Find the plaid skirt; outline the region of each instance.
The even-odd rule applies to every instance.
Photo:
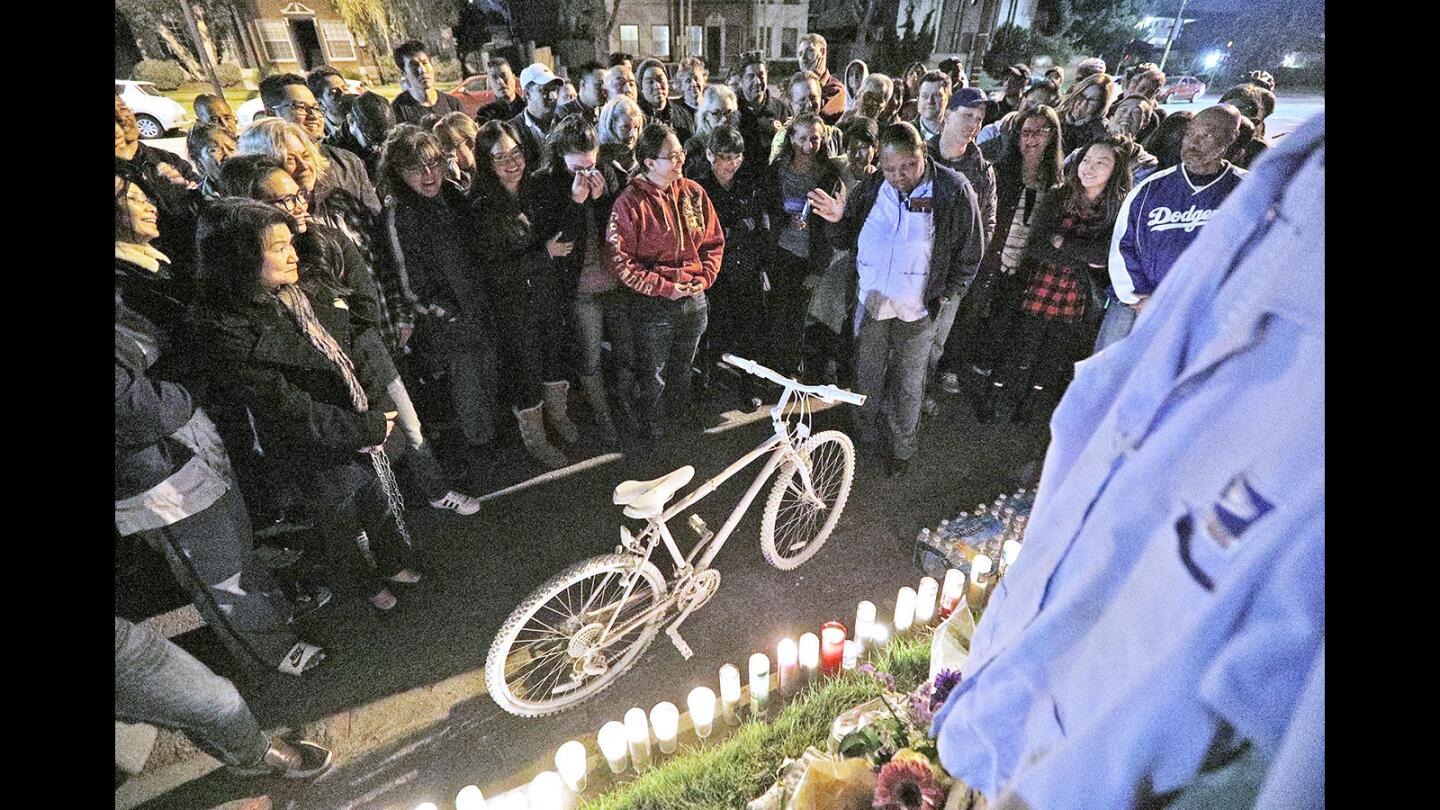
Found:
[[[1022,310],[1032,315],[1046,319],[1070,322],[1083,318],[1086,312],[1087,294],[1082,277],[1083,269],[1042,265],[1037,268],[1022,301]]]

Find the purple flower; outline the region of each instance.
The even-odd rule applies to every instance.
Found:
[[[939,707],[932,706],[932,696],[933,684],[927,682],[923,684],[910,694],[910,709],[916,728],[927,733],[933,721],[935,709]]]
[[[958,670],[946,669],[938,673],[934,681],[933,691],[931,695],[930,708],[932,712],[937,711],[945,702],[951,692],[961,681],[961,674]]]
[[[882,768],[877,778],[876,789],[872,806],[876,810],[934,810],[943,806],[945,791],[936,781],[930,767],[926,764],[912,761],[891,761]]]
[[[863,674],[867,674],[872,676],[879,680],[884,684],[886,689],[892,692],[896,691],[896,685],[894,677],[890,673],[878,671],[873,664],[868,662],[858,666],[856,671]]]

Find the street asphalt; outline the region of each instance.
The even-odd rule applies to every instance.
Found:
[[[923,418],[920,453],[904,478],[885,478],[882,459],[860,455],[851,497],[837,530],[817,557],[789,573],[768,566],[758,548],[759,513],[767,487],[714,562],[724,579],[717,595],[681,628],[695,655],[687,662],[662,633],[629,672],[587,703],[552,717],[522,718],[507,714],[478,688],[490,640],[507,614],[535,586],[572,563],[615,550],[621,516],[609,498],[623,478],[651,479],[687,463],[697,466],[696,485],[762,441],[771,429],[768,417],[718,433],[685,435],[651,452],[630,452],[581,472],[493,499],[471,518],[412,510],[412,533],[425,545],[427,582],[403,592],[395,615],[379,618],[358,596],[340,596],[310,624],[308,636],[332,653],[326,663],[300,681],[277,674],[240,674],[203,629],[177,639],[236,682],[264,726],[297,728],[390,700],[396,716],[366,715],[367,729],[347,728],[349,757],[331,774],[313,784],[264,785],[277,808],[410,807],[428,799],[444,808],[460,787],[474,782],[492,796],[571,737],[592,735],[608,720],[620,720],[627,709],[668,700],[681,706],[693,686],[718,687],[718,668],[729,661],[744,671],[751,652],[773,653],[779,639],[812,631],[831,618],[852,625],[857,601],[870,598],[888,616],[898,586],[917,584],[922,574],[911,562],[917,530],[1014,489],[1025,461],[1042,453],[1045,428],[977,424],[964,397],[944,397],[940,415]],[[210,807],[257,792],[256,785],[215,772],[137,806],[148,808]],[[759,470],[759,461],[693,509],[717,530]],[[461,696],[441,718],[416,726],[415,710],[390,695],[423,695],[440,684]],[[501,464],[499,484],[520,481],[537,470],[514,457]],[[815,430],[849,426],[840,404],[815,416]],[[671,525],[685,549],[695,537],[684,521]]]

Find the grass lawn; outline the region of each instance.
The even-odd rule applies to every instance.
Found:
[[[740,808],[769,788],[784,757],[798,757],[808,745],[823,747],[835,716],[882,693],[880,682],[869,675],[845,673],[805,689],[768,722],[750,720],[742,724],[729,739],[716,746],[696,748],[678,754],[628,783],[584,803],[585,810],[710,810],[714,808]],[[931,634],[894,641],[871,659],[878,669],[894,674],[900,692],[909,692],[928,676]]]
[[[187,83],[172,91],[162,91],[165,96],[178,102],[188,110],[193,109],[192,105],[195,98],[202,93],[213,93],[213,87],[208,83]],[[225,88],[225,98],[232,108],[236,108],[242,103],[258,95],[258,91],[244,89],[241,85]],[[392,101],[400,92],[399,84],[386,84],[388,85],[370,86],[370,90],[379,94]]]

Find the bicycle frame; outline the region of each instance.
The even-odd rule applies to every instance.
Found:
[[[677,575],[707,570],[752,503],[762,487],[785,459],[796,455],[797,442],[791,439],[788,422],[784,412],[793,393],[788,387],[771,411],[775,432],[758,446],[668,508],[658,517],[649,519],[647,527],[636,540],[645,543],[644,558],[648,560],[656,547],[657,536],[675,562]],[[749,465],[768,453],[769,458],[719,531],[710,538],[697,542],[688,555],[683,555],[668,528],[667,521],[690,508]],[[677,599],[679,591],[673,590],[665,600],[630,620],[618,632],[612,627],[619,609],[610,618],[595,647],[603,649],[632,630],[667,612]],[[798,466],[807,494],[814,495],[808,471],[802,464]],[[809,436],[809,426],[802,421],[794,430],[800,443]],[[619,604],[627,602],[636,582],[633,575],[626,587]],[[697,564],[693,559],[704,550]],[[588,610],[588,603],[581,611]]]

